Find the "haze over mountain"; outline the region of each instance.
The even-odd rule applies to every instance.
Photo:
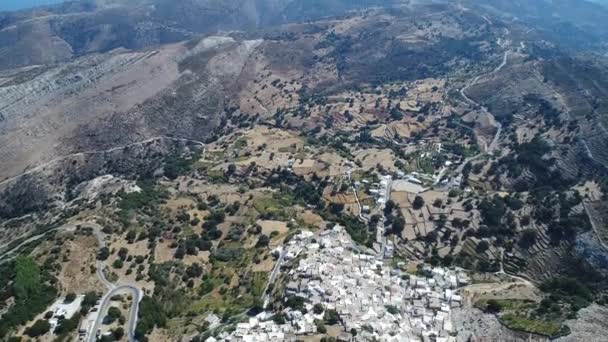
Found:
[[[192,341],[276,340],[353,341],[435,340],[449,342],[477,340],[542,341],[594,341],[608,335],[608,8],[595,1],[568,0],[84,0],[0,13],[0,275],[0,335],[0,340],[19,341],[23,337],[43,340]]]
[[[5,0],[0,3],[0,11],[12,11],[19,10],[36,7],[46,5],[50,5],[59,3],[64,0]]]

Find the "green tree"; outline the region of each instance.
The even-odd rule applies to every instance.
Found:
[[[163,329],[167,323],[167,316],[160,303],[155,298],[147,296],[144,296],[139,305],[139,318],[136,329],[135,334],[136,339],[140,341],[145,340],[145,335],[151,332],[155,326]]]
[[[116,341],[120,341],[124,335],[125,333],[123,328],[122,327],[118,327],[112,331],[114,338]]]
[[[102,247],[97,254],[97,259],[102,261],[107,260],[110,254],[110,251],[108,247]]]
[[[256,247],[266,247],[269,245],[270,239],[267,235],[264,234],[260,235],[260,236],[256,245]]]
[[[489,248],[489,243],[485,240],[483,240],[479,242],[476,247],[476,252],[480,254],[485,253]]]
[[[401,236],[406,224],[405,219],[400,215],[398,215],[398,216],[394,218],[392,225],[392,233],[397,236]]]
[[[332,214],[337,215],[341,213],[344,209],[344,204],[340,203],[332,203],[329,205],[329,209]]]
[[[424,199],[420,196],[416,196],[412,204],[414,209],[417,210],[421,209],[425,204],[425,203]]]
[[[338,324],[340,318],[338,313],[336,310],[330,309],[325,311],[324,318],[325,323],[329,325],[333,325]]]
[[[67,294],[65,300],[66,303],[72,303],[76,298],[76,294],[72,292],[71,292]]]
[[[38,292],[41,286],[40,269],[31,257],[18,257],[15,261],[15,269],[16,275],[13,287],[17,299],[22,299],[26,298],[31,294]]]
[[[122,268],[124,264],[122,260],[119,258],[120,259],[116,259],[113,263],[112,266],[117,269],[121,269]]]
[[[86,293],[83,300],[81,304],[81,308],[80,310],[81,314],[86,314],[96,303],[99,298],[98,294],[93,291],[91,291]]]
[[[113,322],[120,318],[122,315],[122,314],[119,308],[113,306],[108,309],[107,318],[108,322],[112,323]]]
[[[537,231],[533,229],[527,229],[525,230],[524,230],[520,238],[519,243],[520,247],[527,249],[531,247],[536,243],[537,235]]]
[[[59,324],[55,329],[54,333],[58,335],[67,334],[77,329],[81,318],[81,314],[77,313],[69,319],[67,319],[61,320]]]
[[[41,336],[45,334],[50,331],[51,327],[50,323],[48,321],[44,320],[37,320],[33,325],[26,329],[25,333],[29,336],[32,337],[36,337]]]

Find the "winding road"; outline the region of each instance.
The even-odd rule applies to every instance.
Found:
[[[97,341],[96,332],[102,324],[110,305],[112,297],[118,294],[130,293],[132,297],[132,303],[129,312],[129,317],[127,324],[128,338],[130,342],[135,342],[134,334],[137,322],[139,303],[143,297],[143,291],[134,285],[128,284],[115,284],[108,280],[104,274],[105,264],[101,261],[97,261],[96,270],[96,275],[102,284],[108,289],[100,301],[95,322],[88,330],[86,341],[91,342]],[[13,259],[14,255],[11,255],[22,247],[32,242],[39,240],[49,233],[55,231],[75,231],[78,226],[91,229],[98,242],[100,248],[105,246],[105,240],[102,231],[102,227],[95,223],[89,222],[78,222],[68,224],[52,229],[40,234],[28,238],[18,245],[3,253],[0,257],[0,264],[4,263]]]
[[[134,284],[115,284],[108,280],[104,273],[105,266],[102,261],[98,261],[96,274],[100,281],[108,290],[101,299],[94,323],[90,326],[86,336],[86,341],[91,342],[97,341],[97,332],[100,328],[111,303],[111,298],[118,294],[130,293],[132,297],[132,302],[129,312],[129,317],[127,323],[128,341],[135,342],[135,330],[137,323],[139,303],[143,297],[143,291]],[[78,156],[102,154],[123,150],[128,148],[147,144],[151,142],[165,139],[173,141],[188,142],[197,144],[203,147],[202,159],[206,151],[204,142],[190,139],[173,137],[162,135],[138,142],[103,150],[89,151],[80,152],[59,157],[34,167],[22,173],[0,181],[0,186],[6,185],[23,177],[34,173],[40,171],[49,166],[64,160]],[[14,256],[13,254],[27,244],[37,241],[53,231],[71,231],[75,230],[77,225],[87,228],[91,228],[99,243],[100,248],[105,246],[104,236],[101,231],[102,227],[94,223],[86,222],[88,223],[77,223],[64,225],[30,237],[26,239],[15,247],[3,252],[0,256],[0,264],[11,260]],[[11,243],[0,246],[0,249],[4,249]],[[24,235],[18,238],[25,238]]]
[[[475,107],[479,107],[484,113],[493,118],[495,117],[490,113],[486,107],[473,100],[466,95],[466,91],[472,86],[476,84],[482,77],[490,76],[499,72],[507,65],[508,61],[509,50],[507,50],[504,55],[501,64],[488,74],[477,76],[470,82],[464,87],[459,91],[464,100]],[[497,131],[494,137],[489,146],[487,144],[485,147],[486,152],[491,154],[495,151],[498,146],[499,139],[503,128],[501,123],[496,120]]]
[[[139,288],[133,285],[127,284],[115,284],[107,279],[104,272],[105,264],[101,261],[97,261],[96,275],[108,290],[101,299],[94,324],[90,326],[87,335],[86,341],[91,342],[97,341],[97,332],[101,326],[111,303],[111,298],[118,294],[130,293],[132,298],[127,325],[128,338],[129,342],[135,342],[135,330],[137,323],[139,303],[143,297],[143,291]],[[101,249],[106,246],[104,236],[99,225],[90,223],[88,227],[92,228]]]
[[[143,297],[143,291],[139,288],[133,285],[127,284],[114,284],[107,279],[104,273],[105,266],[102,261],[98,261],[96,275],[108,290],[101,299],[96,320],[87,333],[86,341],[93,342],[97,340],[96,334],[102,324],[111,301],[111,298],[117,294],[130,293],[132,297],[132,303],[129,313],[129,318],[127,323],[128,339],[131,342],[135,342],[135,330],[137,322],[139,303]],[[0,186],[13,182],[25,176],[42,170],[46,167],[69,158],[80,156],[111,153],[133,147],[147,144],[151,142],[165,139],[169,140],[194,143],[206,147],[205,143],[195,140],[183,138],[178,138],[162,135],[156,137],[133,143],[104,150],[88,151],[80,152],[59,157],[46,162],[15,176],[5,179],[0,182]],[[28,244],[39,240],[49,233],[58,230],[64,230],[66,231],[75,230],[76,224],[72,224],[62,226],[28,238],[18,245],[3,253],[0,257],[0,264],[11,260],[13,253]],[[106,245],[99,225],[92,223],[86,223],[81,226],[92,228],[101,248]],[[0,249],[7,247],[8,244],[0,246]],[[203,150],[203,157],[204,159],[205,150]]]

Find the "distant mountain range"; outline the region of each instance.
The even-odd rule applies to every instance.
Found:
[[[0,11],[12,11],[40,6],[56,4],[61,2],[64,0],[3,0],[0,4]]]

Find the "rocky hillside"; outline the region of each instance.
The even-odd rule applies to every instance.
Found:
[[[87,1],[71,1],[60,5],[25,11],[0,13],[0,70],[31,65],[63,62],[89,53],[110,51],[117,48],[137,49],[180,41],[197,35],[223,31],[258,29],[278,24],[342,14],[349,10],[377,4],[386,4],[386,1],[374,0],[357,1],[341,0],[314,2],[299,0],[232,0],[228,1],[208,0],[185,0],[181,1],[161,0],[91,0]]]

